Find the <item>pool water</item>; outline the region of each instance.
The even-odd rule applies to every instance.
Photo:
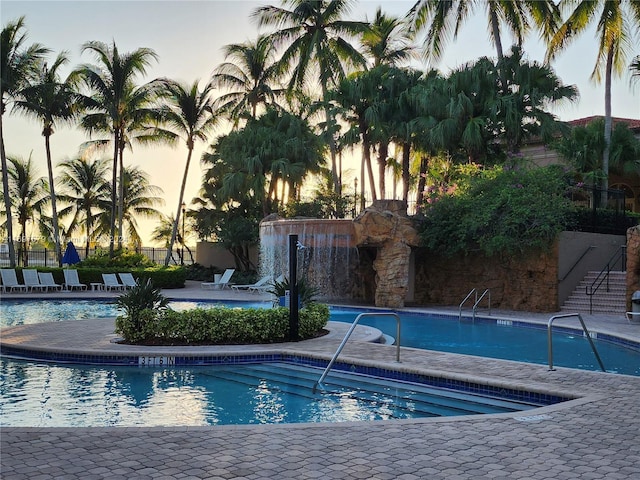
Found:
[[[423,314],[401,313],[401,346],[542,364],[548,364],[547,325],[528,328],[504,325],[494,321],[458,321],[457,316],[430,316]],[[57,300],[4,301],[0,303],[0,326],[91,318],[108,318],[120,314],[114,303],[94,300]],[[553,330],[554,366],[600,371],[600,368],[587,340],[580,334],[569,334]],[[640,349],[597,339],[595,343],[607,372],[640,376]],[[177,310],[181,310],[222,304],[228,306],[266,308],[271,307],[271,302],[243,302],[171,301],[170,306]],[[370,317],[361,319],[361,324],[375,327],[391,337],[396,336],[396,321],[390,317]],[[331,307],[331,320],[351,323],[362,310],[351,308]]]
[[[69,366],[2,359],[0,363],[0,426],[59,427],[142,426],[195,426],[243,424],[363,421],[495,413],[517,412],[541,406],[539,401],[502,398],[495,395],[482,395],[420,384],[387,380],[379,377],[332,371],[323,384],[323,390],[314,391],[313,387],[323,371],[319,368],[285,363],[163,368]]]

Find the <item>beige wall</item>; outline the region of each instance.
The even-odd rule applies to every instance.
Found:
[[[632,228],[628,229],[627,234],[627,308],[631,310],[631,298],[634,292],[640,289],[640,225]]]
[[[233,255],[220,244],[211,242],[198,242],[196,246],[195,261],[205,267],[210,267],[212,266],[220,269],[237,268]],[[251,260],[258,266],[258,257],[259,255],[257,247],[252,247],[250,251]]]

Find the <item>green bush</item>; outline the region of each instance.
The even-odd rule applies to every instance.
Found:
[[[149,258],[142,254],[125,250],[115,251],[114,257],[110,258],[107,251],[98,252],[88,257],[78,265],[82,267],[117,268],[121,269],[124,268],[142,268],[154,266],[154,264]]]
[[[196,345],[259,344],[274,343],[286,341],[289,333],[289,309],[281,307],[266,309],[241,309],[215,306],[211,308],[199,308],[180,312],[168,309],[145,309],[134,319],[127,315],[119,316],[116,321],[116,331],[127,343],[162,345]],[[327,305],[311,303],[299,311],[299,335],[301,339],[310,338],[322,331],[329,318],[329,309]]]
[[[426,208],[422,217],[418,218],[417,226],[424,246],[448,256],[478,251],[490,256],[496,254],[517,254],[531,249],[548,247],[570,221],[571,204],[566,195],[568,183],[563,171],[556,167],[537,168],[528,170],[507,170],[497,167],[482,172],[477,176],[471,177],[467,183],[450,195],[441,196]]]

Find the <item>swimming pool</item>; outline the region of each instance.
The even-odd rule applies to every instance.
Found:
[[[479,318],[474,322],[467,321],[459,322],[457,316],[447,315],[430,315],[402,312],[402,346],[512,360],[540,364],[548,364],[546,326],[518,322]],[[4,300],[0,305],[0,326],[84,318],[103,318],[115,316],[119,313],[112,302],[89,300]],[[554,365],[589,370],[601,370],[586,340],[578,330],[554,328]],[[610,337],[599,335],[595,342],[606,369],[610,372],[640,376],[640,347],[629,342],[622,344]],[[173,309],[186,309],[220,304],[242,307],[269,307],[271,302],[214,302],[185,300],[170,302]],[[388,317],[373,317],[361,320],[361,324],[372,326],[391,336],[396,334],[396,321]],[[331,307],[331,320],[351,323],[363,309],[341,307]]]
[[[488,390],[486,386],[461,390],[425,383],[408,382],[334,370],[327,378],[322,392],[312,389],[321,372],[321,368],[297,363],[275,363],[159,368],[72,366],[7,359],[0,359],[0,426],[59,427],[152,426],[191,426],[362,421],[519,412],[569,399],[525,392],[506,394],[497,389]]]

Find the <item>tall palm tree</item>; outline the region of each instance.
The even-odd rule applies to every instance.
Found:
[[[411,9],[408,15],[412,23],[412,28],[417,34],[427,27],[427,32],[424,43],[424,54],[427,58],[431,58],[436,62],[440,60],[447,40],[451,39],[455,40],[464,22],[480,7],[484,7],[488,22],[490,39],[495,46],[498,60],[503,59],[502,31],[505,25],[515,39],[518,46],[522,46],[525,37],[531,28],[530,18],[540,31],[544,40],[550,37],[560,17],[556,4],[551,0],[528,0],[506,1],[482,0],[453,0],[449,1],[431,0],[418,0]]]
[[[632,61],[629,67],[629,70],[631,74],[631,82],[632,86],[635,83],[640,83],[640,55],[637,55]]]
[[[267,36],[259,36],[255,41],[241,44],[229,44],[224,47],[225,59],[229,60],[219,65],[215,70],[212,76],[212,84],[218,88],[225,88],[232,91],[217,98],[218,110],[222,112],[229,112],[230,117],[237,122],[240,118],[249,115],[255,119],[258,106],[275,103],[277,97],[283,93],[282,89],[276,87],[276,83],[280,75],[276,62],[274,45]]]
[[[209,132],[213,129],[219,119],[213,110],[211,95],[214,89],[213,83],[209,82],[200,91],[198,79],[188,86],[171,80],[166,79],[161,82],[165,91],[163,95],[166,104],[163,114],[163,127],[155,130],[155,134],[162,137],[169,143],[175,144],[181,139],[185,142],[187,149],[187,156],[176,212],[175,221],[165,261],[165,266],[169,264],[172,249],[176,239],[189,169],[193,151],[197,140],[205,141]]]
[[[107,178],[109,167],[109,159],[98,159],[93,161],[80,157],[61,162],[58,166],[61,170],[58,183],[64,186],[59,195],[59,200],[70,205],[59,212],[61,217],[71,216],[71,221],[67,230],[71,235],[75,230],[85,231],[85,256],[89,256],[89,251],[100,213],[110,209],[110,192]]]
[[[93,124],[100,126],[104,132],[106,124],[113,135],[113,151],[110,230],[109,235],[109,255],[113,257],[116,220],[118,165],[119,153],[125,140],[126,116],[127,110],[125,103],[134,87],[136,76],[145,74],[147,69],[153,60],[157,60],[157,54],[150,48],[139,48],[129,53],[120,53],[114,41],[111,46],[97,40],[83,44],[82,51],[94,53],[99,65],[85,64],[78,68],[75,72],[84,81],[90,92],[90,96],[87,100],[87,106],[91,111],[103,116],[105,122]]]
[[[373,67],[383,65],[396,66],[410,59],[414,53],[414,47],[410,44],[409,32],[404,21],[396,17],[389,16],[383,13],[380,6],[378,7],[374,19],[370,25],[370,30],[365,32],[362,36],[361,42],[366,57],[372,59]]]
[[[140,217],[151,219],[161,218],[163,214],[154,207],[164,205],[164,200],[160,196],[163,192],[161,188],[154,185],[150,184],[148,174],[137,167],[125,167],[121,172],[123,178],[122,187],[122,223],[126,228],[126,236],[129,245],[138,248],[142,246],[142,241],[139,230],[138,219]],[[101,229],[107,230],[109,223],[108,215],[104,212],[99,219],[101,225]]]
[[[13,205],[16,210],[18,223],[21,227],[20,239],[18,253],[18,257],[22,259],[22,266],[28,266],[28,243],[27,222],[31,219],[34,223],[42,221],[42,213],[48,197],[46,181],[44,177],[38,177],[30,156],[26,161],[16,157],[14,158],[9,157],[8,160],[10,164],[8,171],[9,183],[9,193],[11,196]]]
[[[590,25],[595,24],[599,43],[595,65],[590,78],[597,84],[601,83],[604,76],[605,94],[605,115],[604,130],[605,148],[603,152],[602,167],[604,174],[602,181],[602,187],[603,191],[602,200],[606,202],[607,197],[610,149],[612,129],[611,94],[611,84],[613,75],[621,75],[628,65],[627,60],[632,41],[637,34],[638,26],[640,22],[640,2],[631,0],[561,0],[560,5],[561,9],[569,14],[564,22],[555,32],[548,44],[547,59],[552,61],[559,52],[563,50],[580,34],[584,33]]]
[[[332,179],[336,193],[340,194],[341,188],[336,159],[337,150],[334,137],[335,123],[333,111],[328,102],[329,88],[336,85],[345,75],[345,66],[366,67],[366,58],[347,40],[361,35],[370,28],[366,22],[349,21],[343,19],[356,2],[352,0],[282,0],[283,7],[269,6],[259,7],[252,14],[260,26],[273,26],[280,29],[268,36],[276,47],[286,46],[280,61],[281,65],[292,69],[289,90],[304,86],[314,77],[318,79],[321,89],[326,121],[326,130],[330,132],[329,141]],[[289,11],[286,6],[292,7]]]
[[[9,22],[2,30],[0,34],[0,159],[1,163],[4,206],[8,221],[6,225],[9,254],[10,266],[15,268],[16,260],[13,236],[13,220],[9,190],[8,166],[5,149],[2,120],[10,101],[36,76],[41,60],[49,51],[41,45],[36,43],[29,46],[25,45],[27,37],[25,30],[24,16],[15,21]]]
[[[50,67],[45,62],[42,66],[38,79],[21,91],[19,98],[15,103],[15,107],[29,116],[33,117],[42,122],[42,134],[45,140],[45,148],[47,163],[52,216],[52,225],[56,258],[60,267],[62,259],[54,176],[51,154],[50,137],[55,132],[56,122],[64,122],[68,123],[75,119],[78,113],[78,97],[70,78],[60,81],[58,70],[68,62],[66,52],[61,52]]]

